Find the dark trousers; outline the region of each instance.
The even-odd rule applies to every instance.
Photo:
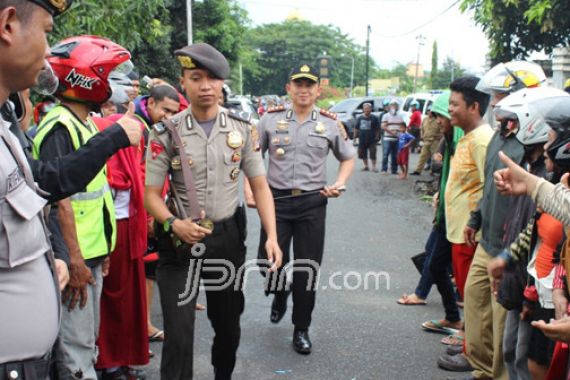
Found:
[[[433,254],[434,246],[437,240],[438,233],[432,229],[425,246],[425,259],[423,268],[420,279],[418,283],[417,287],[414,293],[419,297],[425,300],[428,296],[432,287],[433,283],[430,266],[431,258]]]
[[[457,300],[449,274],[449,270],[451,263],[451,243],[447,240],[445,228],[435,226],[433,230],[435,234],[433,243],[433,249],[431,259],[429,266],[431,271],[432,281],[436,285],[441,297],[445,312],[445,319],[451,322],[456,322],[460,320],[459,310],[457,304]]]
[[[187,281],[191,284],[199,284],[199,279],[217,281],[224,277],[224,271],[219,268],[233,266],[235,273],[241,273],[240,268],[244,265],[246,252],[243,233],[233,217],[227,221],[216,225],[213,234],[202,240],[206,247],[205,253],[199,258],[182,257],[174,252],[172,244],[168,237],[160,239],[158,247],[159,251],[159,262],[157,272],[157,281],[159,288],[164,321],[165,340],[163,347],[161,365],[161,380],[188,380],[193,378],[193,352],[195,309],[197,292],[193,297],[188,298],[185,304],[179,304],[185,298],[179,296],[188,288]],[[236,354],[240,339],[240,317],[244,309],[244,298],[241,285],[241,276],[235,276],[224,282],[222,289],[212,289],[206,283],[207,314],[215,333],[212,348],[211,362],[214,368],[216,380],[230,379],[236,362]]]
[[[8,380],[12,379],[25,380],[45,380],[49,379],[50,365],[50,359],[49,355],[42,358],[25,360],[16,362],[4,363],[0,364],[0,380]]]
[[[278,243],[283,253],[283,265],[277,272],[267,276],[267,292],[284,296],[287,291],[285,287],[286,277],[285,268],[291,265],[290,249],[292,240],[294,256],[292,282],[293,305],[292,322],[297,329],[308,329],[310,325],[316,297],[316,281],[324,250],[325,228],[327,198],[318,194],[294,198],[275,200],[278,239]],[[257,258],[266,259],[265,244],[267,236],[262,228]],[[284,191],[272,190],[275,198],[292,193]]]
[[[397,166],[398,144],[399,144],[398,140],[393,141],[387,140],[389,141],[383,140],[383,148],[382,171],[387,173],[388,165],[388,160],[390,159],[391,174],[397,174]]]

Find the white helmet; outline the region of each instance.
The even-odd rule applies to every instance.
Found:
[[[542,85],[546,80],[546,75],[540,66],[536,63],[525,61],[512,61],[505,63],[500,63],[488,71],[480,80],[475,89],[488,95],[494,92],[505,93],[511,93],[524,88],[537,87]]]
[[[524,146],[545,143],[548,138],[548,134],[550,127],[545,121],[543,116],[531,106],[529,104],[538,100],[546,100],[551,98],[566,97],[570,96],[568,93],[558,89],[546,87],[538,87],[536,88],[527,88],[517,91],[503,99],[495,106],[494,112],[496,117],[504,123],[510,120],[518,120],[519,125],[516,137]]]
[[[108,80],[111,88],[112,94],[109,99],[113,104],[118,105],[122,105],[129,102],[129,97],[128,92],[133,90],[133,83],[127,74],[113,72],[109,74]]]

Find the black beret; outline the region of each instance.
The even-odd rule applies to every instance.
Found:
[[[74,0],[28,0],[40,6],[49,12],[52,16],[56,16],[62,13],[68,9],[73,1]]]
[[[209,71],[216,77],[220,79],[228,79],[230,72],[229,64],[224,55],[210,45],[205,43],[198,43],[187,46],[175,51],[176,56],[184,69],[204,69]]]
[[[315,82],[319,82],[319,74],[318,70],[310,65],[305,63],[301,63],[293,68],[290,74],[290,80],[303,79],[303,78],[308,79]]]

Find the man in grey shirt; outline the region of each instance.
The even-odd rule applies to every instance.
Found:
[[[397,174],[397,159],[398,149],[399,131],[400,125],[405,124],[403,117],[398,111],[399,105],[395,99],[391,99],[389,107],[389,112],[382,117],[381,127],[384,132],[383,145],[382,173],[386,175],[388,168],[388,160],[390,159],[391,174]]]

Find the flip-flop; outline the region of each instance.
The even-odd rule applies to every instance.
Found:
[[[409,295],[405,294],[397,300],[397,303],[401,305],[412,306],[423,306],[427,305],[427,301],[419,299],[417,296],[414,295],[407,296]],[[415,296],[415,297],[418,301],[412,301],[409,299],[413,297],[411,296]]]
[[[444,326],[439,320],[433,320],[422,323],[422,328],[423,328],[428,331],[444,334],[449,335],[456,335],[459,330]]]
[[[453,335],[449,335],[443,338],[442,337],[441,343],[445,345],[454,346],[463,346],[464,341],[464,337],[460,335],[455,334]]]
[[[164,340],[164,331],[162,330],[158,330],[153,334],[149,336],[149,342],[163,342]]]

